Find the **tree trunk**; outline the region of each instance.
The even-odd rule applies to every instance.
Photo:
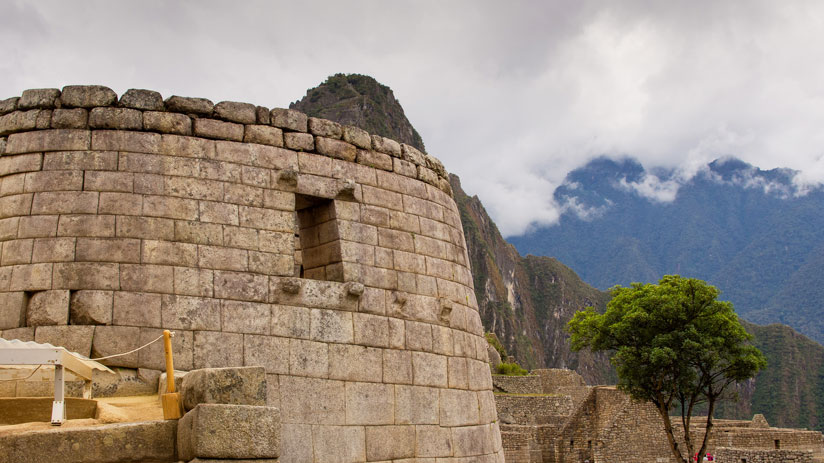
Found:
[[[708,399],[708,410],[706,426],[703,440],[702,445],[699,451],[699,458],[703,458],[704,453],[706,452],[711,431],[712,427],[714,426],[713,421],[713,417],[716,400],[713,396]]]
[[[657,406],[656,407],[664,422],[664,429],[671,449],[677,461],[684,463],[690,463],[683,456],[679,449],[679,445],[673,434],[673,430],[668,407]],[[690,458],[689,454],[687,458]]]

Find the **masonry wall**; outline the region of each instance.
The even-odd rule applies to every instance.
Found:
[[[61,89],[29,90],[0,104],[0,337],[60,344],[92,358],[127,351],[153,339],[164,329],[175,330],[174,347],[177,369],[261,364],[267,371],[269,403],[282,409],[282,462],[384,461],[418,457],[420,461],[504,461],[483,335],[459,215],[441,162],[404,144],[290,110],[174,96],[164,100],[155,92],[132,89],[120,97],[104,86],[71,86]],[[162,346],[156,344],[133,355],[107,361],[109,365],[133,368],[163,369]]]
[[[813,455],[811,451],[780,450],[754,450],[731,448],[718,448],[714,454],[715,461],[719,463],[811,463],[813,460]]]

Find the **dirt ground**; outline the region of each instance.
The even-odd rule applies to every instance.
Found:
[[[37,430],[45,430],[61,428],[71,428],[97,425],[111,423],[162,420],[163,414],[159,395],[147,395],[145,396],[137,396],[102,398],[95,399],[97,403],[97,410],[94,419],[80,419],[66,420],[60,427],[54,426],[47,422],[34,422],[12,425],[0,426],[0,435]]]

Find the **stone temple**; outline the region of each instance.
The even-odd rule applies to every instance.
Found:
[[[0,337],[58,344],[92,358],[127,351],[154,339],[164,329],[174,330],[175,366],[181,370],[237,366],[263,366],[266,372],[267,404],[280,409],[282,462],[504,462],[487,353],[459,216],[442,163],[410,146],[291,110],[173,96],[164,101],[156,91],[130,90],[120,96],[101,86],[68,86],[61,89],[36,89],[0,103]],[[109,366],[146,371],[163,369],[162,345],[155,344],[132,355],[109,360]]]

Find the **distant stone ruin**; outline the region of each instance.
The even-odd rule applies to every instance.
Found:
[[[175,330],[174,351],[177,369],[189,370],[216,367],[261,366],[266,370],[267,405],[279,408],[281,421],[280,462],[356,462],[373,461],[504,462],[483,332],[458,211],[442,163],[410,146],[291,110],[175,96],[163,100],[157,92],[131,89],[120,97],[104,86],[69,86],[62,89],[30,89],[0,105],[0,337],[49,342],[93,358],[128,351],[156,338],[163,329]],[[138,377],[155,377],[163,367],[162,345],[157,344],[130,355],[105,361],[109,366],[132,369]],[[0,396],[29,395],[33,390],[22,383],[0,385]]]
[[[507,463],[550,463],[675,462],[668,444],[660,416],[651,404],[636,402],[613,387],[589,387],[575,371],[560,369],[534,370],[530,376],[493,376],[503,444]],[[824,437],[821,432],[770,427],[763,415],[755,415],[752,421],[732,420],[714,420],[715,425],[711,433],[708,452],[714,455],[718,463],[769,463],[808,462],[824,460]],[[693,417],[693,436],[703,436],[704,426],[700,417]],[[676,436],[684,436],[680,420],[673,420]]]

